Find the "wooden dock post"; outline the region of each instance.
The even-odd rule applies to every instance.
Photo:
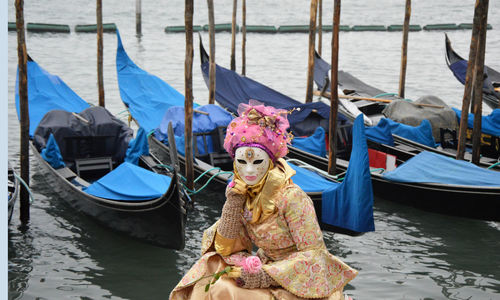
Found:
[[[18,86],[19,90],[20,114],[21,123],[20,130],[20,155],[21,177],[28,186],[29,184],[29,125],[30,127],[28,100],[27,75],[27,53],[25,41],[24,12],[24,0],[15,0],[16,12],[16,21],[18,45],[18,78],[19,82]],[[24,226],[28,224],[30,217],[30,212],[29,193],[27,189],[24,185],[21,185],[20,196],[20,218],[21,222]]]
[[[477,37],[479,33],[480,22],[480,18],[483,8],[480,4],[481,0],[476,0],[473,21],[473,25],[471,39],[468,62],[464,87],[464,93],[462,103],[462,107],[458,137],[458,145],[456,159],[463,160],[465,152],[466,132],[468,124],[468,116],[471,99],[474,72],[476,63],[475,64],[478,44],[477,41]]]
[[[208,15],[209,23],[209,45],[210,49],[209,68],[209,104],[215,104],[215,95],[216,75],[215,52],[215,28],[214,13],[214,9],[213,0],[207,0],[208,9],[209,17]]]
[[[317,12],[317,8],[318,0],[311,0],[310,9],[310,15],[309,36],[309,40],[308,63],[307,81],[306,90],[306,103],[312,102],[313,92],[314,57],[315,45],[316,23]]]
[[[407,61],[408,39],[409,25],[411,13],[411,0],[406,0],[405,17],[403,27],[403,38],[402,42],[401,61],[400,71],[399,86],[399,91],[398,93],[400,98],[404,98],[405,90],[405,83],[406,75]]]
[[[233,5],[232,20],[231,33],[232,31],[231,46],[231,60],[230,64],[231,68],[232,71],[236,71],[235,54],[235,49],[236,31],[236,27],[237,7],[237,0],[233,0]]]
[[[185,67],[185,161],[186,159],[185,167],[186,183],[188,188],[194,190],[193,142],[192,128],[193,108],[192,81],[193,51],[193,0],[185,0],[185,22],[186,44]]]
[[[96,10],[97,28],[97,66],[98,84],[99,106],[105,107],[104,89],[103,82],[103,35],[102,12],[102,0],[97,0]]]
[[[245,76],[246,74],[246,0],[242,0],[242,75]]]
[[[482,6],[479,24],[479,31],[477,45],[477,50],[475,64],[475,74],[474,76],[475,80],[473,88],[473,106],[474,116],[472,140],[472,163],[479,164],[480,157],[481,139],[482,103],[482,89],[484,81],[484,61],[486,40],[487,24],[487,20],[489,0],[481,0],[479,4]]]
[[[317,50],[319,55],[321,56],[322,54],[322,2],[324,1],[320,0],[319,0],[318,7],[318,24],[317,28],[318,36],[318,45]]]
[[[332,43],[331,66],[331,82],[330,88],[331,92],[330,99],[329,145],[328,173],[333,176],[336,172],[336,158],[337,124],[338,105],[339,101],[338,94],[338,63],[339,41],[340,12],[341,6],[341,0],[334,0],[334,11],[333,22]]]
[[[136,35],[137,37],[141,37],[142,35],[142,17],[141,4],[141,0],[136,0]]]

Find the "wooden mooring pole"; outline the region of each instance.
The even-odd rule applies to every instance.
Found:
[[[333,176],[336,172],[336,157],[337,125],[338,103],[339,105],[338,90],[338,63],[339,41],[339,32],[340,18],[341,0],[334,0],[334,5],[333,28],[332,37],[331,72],[331,82],[330,88],[331,92],[330,101],[330,111],[329,134],[329,150],[328,173]]]
[[[246,0],[242,0],[242,73],[241,73],[244,77],[246,74]]]
[[[185,67],[185,161],[186,159],[185,167],[186,183],[188,188],[192,190],[194,189],[194,180],[193,157],[193,141],[192,128],[193,106],[192,83],[193,50],[193,0],[185,0],[185,22],[186,44]]]
[[[479,164],[480,157],[481,139],[482,103],[482,90],[484,79],[484,61],[486,40],[487,24],[487,20],[489,0],[481,0],[478,5],[482,6],[479,24],[479,32],[477,44],[477,50],[475,64],[475,74],[474,76],[475,80],[473,90],[473,106],[474,116],[472,140],[472,163]]]
[[[97,66],[98,84],[99,106],[105,107],[104,87],[103,82],[103,36],[102,13],[102,0],[97,0],[96,10],[97,26]]]
[[[142,17],[141,4],[141,0],[136,0],[136,36],[138,37],[142,36]]]
[[[236,31],[236,27],[237,7],[237,0],[233,0],[233,4],[232,21],[232,25],[231,30],[232,34],[231,43],[231,59],[230,63],[231,69],[232,71],[236,71],[235,55],[235,51]]]
[[[473,25],[471,39],[468,62],[464,87],[464,93],[462,103],[462,108],[459,128],[458,137],[458,145],[456,159],[463,160],[465,152],[466,132],[467,128],[469,108],[470,107],[473,82],[473,76],[475,67],[476,55],[478,46],[477,39],[480,28],[480,17],[482,14],[483,7],[480,0],[476,0],[473,21]]]
[[[20,155],[21,177],[28,186],[29,184],[29,125],[30,127],[28,100],[27,75],[27,53],[25,39],[24,14],[24,0],[15,0],[16,12],[16,21],[18,45],[18,78],[19,82],[18,86],[19,90],[20,114],[21,125],[20,132]],[[23,225],[27,225],[30,218],[30,212],[29,193],[27,189],[24,185],[21,185],[20,196],[20,220]]]
[[[317,50],[319,55],[321,56],[322,54],[322,2],[324,1],[320,0],[319,0],[318,5],[318,24],[317,28],[318,36],[318,43]]]
[[[402,42],[401,61],[400,71],[399,86],[399,91],[398,93],[400,98],[404,98],[405,90],[405,83],[406,75],[407,61],[408,39],[409,26],[411,13],[411,0],[406,0],[405,17],[403,27],[403,38]]]
[[[215,104],[215,91],[216,79],[215,48],[215,30],[214,11],[214,7],[213,0],[207,0],[208,9],[209,17],[208,15],[209,23],[209,45],[210,49],[209,68],[209,104]]]
[[[313,94],[313,90],[314,56],[315,46],[316,24],[317,12],[318,0],[311,0],[310,9],[310,15],[309,36],[309,40],[308,63],[307,81],[306,90],[306,98],[305,102],[308,103],[312,102]]]

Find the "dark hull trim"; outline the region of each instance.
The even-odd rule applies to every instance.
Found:
[[[162,197],[144,201],[116,201],[92,196],[86,193],[63,177],[44,160],[34,146],[30,143],[31,149],[37,159],[38,163],[45,174],[50,183],[59,194],[61,198],[65,199],[71,206],[96,220],[103,225],[117,231],[158,246],[180,250],[184,248],[185,242],[185,233],[186,213],[178,183],[177,176],[173,176],[171,185]]]
[[[15,204],[17,200],[19,193],[19,191],[20,183],[18,179],[15,175],[13,167],[12,167],[9,162],[8,179],[8,180],[13,182],[13,187],[9,187],[9,190],[13,189],[12,192],[11,196],[8,200],[8,223],[9,225],[12,218],[13,213]]]

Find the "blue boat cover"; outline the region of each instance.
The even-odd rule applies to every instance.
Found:
[[[432,133],[432,126],[428,120],[423,120],[419,126],[415,127],[397,122],[383,117],[375,127],[369,128],[366,131],[366,136],[371,140],[392,146],[395,144],[391,134],[394,134],[402,137],[428,146],[433,148],[437,146]]]
[[[51,133],[45,147],[41,152],[41,155],[44,159],[46,161],[55,169],[59,169],[60,168],[65,167],[65,164],[59,148],[53,134]]]
[[[322,222],[332,225],[352,230],[358,232],[366,232],[375,230],[373,214],[373,190],[369,166],[368,149],[366,141],[365,131],[363,116],[359,115],[354,121],[353,130],[353,143],[351,156],[345,178],[341,184],[332,187],[324,192],[322,198]]]
[[[142,168],[128,162],[124,162],[115,169],[83,190],[90,195],[102,198],[120,201],[138,201],[149,200],[161,197],[168,189],[171,182],[171,178],[165,175],[158,174]]]
[[[481,125],[481,129],[482,133],[489,134],[495,136],[500,136],[500,109],[495,109],[487,116],[482,116]],[[468,128],[473,128],[474,119],[474,115],[470,113],[468,115]],[[453,108],[457,116],[458,122],[460,122],[461,114],[461,110]]]
[[[323,157],[326,157],[326,148],[325,135],[325,131],[322,127],[318,127],[314,133],[314,134],[308,137],[295,137],[292,141],[292,146],[312,154]]]
[[[137,165],[141,155],[149,155],[149,148],[147,134],[142,127],[137,131],[136,138],[130,141],[126,152],[125,161],[133,164]]]
[[[233,115],[219,106],[212,104],[207,105],[199,106],[195,110],[206,112],[209,114],[207,115],[194,112],[193,116],[192,129],[193,133],[205,133],[214,131],[218,127],[227,127],[233,118]],[[168,123],[172,122],[178,152],[182,155],[184,155],[185,142],[184,137],[185,124],[184,111],[184,106],[173,106],[167,110],[159,127],[155,131],[155,137],[166,144],[168,144]],[[221,149],[213,149],[212,136],[206,136],[206,138],[208,153],[205,150],[203,138],[203,137],[197,137],[197,143],[198,153],[201,155],[216,151]]]
[[[292,178],[294,183],[298,185],[303,191],[307,193],[312,192],[323,192],[333,187],[339,186],[341,183],[331,181],[326,179],[322,176],[314,172],[301,167],[297,166],[292,163],[289,163],[289,166],[297,172]]]
[[[500,172],[484,169],[466,161],[458,160],[434,153],[426,151],[424,151],[404,163],[392,171],[383,174],[384,178],[391,181],[401,182],[424,183],[436,183],[456,185],[483,187],[500,187]]]
[[[247,104],[251,99],[258,100],[266,105],[291,111],[288,117],[290,124],[290,130],[296,135],[311,135],[318,126],[316,121],[314,127],[310,128],[306,128],[309,124],[299,123],[310,120],[312,112],[317,113],[322,120],[326,120],[321,125],[327,129],[330,109],[329,106],[321,102],[305,103],[301,103],[248,77],[244,77],[231,70],[216,65],[216,83],[215,98],[218,103],[230,111],[236,114],[239,103],[243,103]],[[202,71],[205,81],[208,82],[209,62],[204,62],[201,66]],[[338,122],[347,122],[347,118],[339,113]]]
[[[168,108],[172,106],[184,106],[184,96],[168,84],[156,76],[149,73],[138,67],[129,57],[125,51],[118,30],[116,30],[118,45],[116,59],[117,72],[120,94],[122,100],[128,108],[133,117],[148,133],[159,126],[164,115]]]
[[[33,137],[35,130],[42,119],[47,112],[55,109],[78,113],[91,106],[80,97],[58,77],[49,73],[32,60],[28,60],[27,65],[27,74],[28,96],[30,126],[29,131],[30,136]],[[18,70],[17,72],[15,93],[16,107],[19,120],[20,120],[19,85]]]

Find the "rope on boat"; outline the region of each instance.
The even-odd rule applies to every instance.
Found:
[[[188,193],[189,196],[196,194],[200,192],[207,187],[210,182],[216,177],[219,175],[229,174],[234,175],[234,173],[229,171],[222,171],[220,167],[214,167],[207,170],[198,176],[194,181],[194,183],[196,183],[206,174],[214,170],[215,170],[219,171],[211,176],[203,186],[198,189],[193,190],[189,189],[184,183],[188,180],[185,177],[179,174],[179,175],[182,180],[181,184]],[[167,165],[159,164],[156,166],[163,167],[164,167],[172,171],[172,167]]]
[[[398,94],[396,93],[383,93],[373,96],[373,98],[380,98],[386,96],[398,96]],[[410,99],[402,98],[404,99],[400,99],[408,102],[412,102],[412,100]]]
[[[498,162],[494,164],[493,164],[486,169],[491,169],[499,165],[500,165],[500,161]]]
[[[26,189],[28,191],[30,198],[30,204],[32,204],[34,200],[34,197],[29,187],[23,179],[14,172],[13,171],[14,176],[19,180]]]

